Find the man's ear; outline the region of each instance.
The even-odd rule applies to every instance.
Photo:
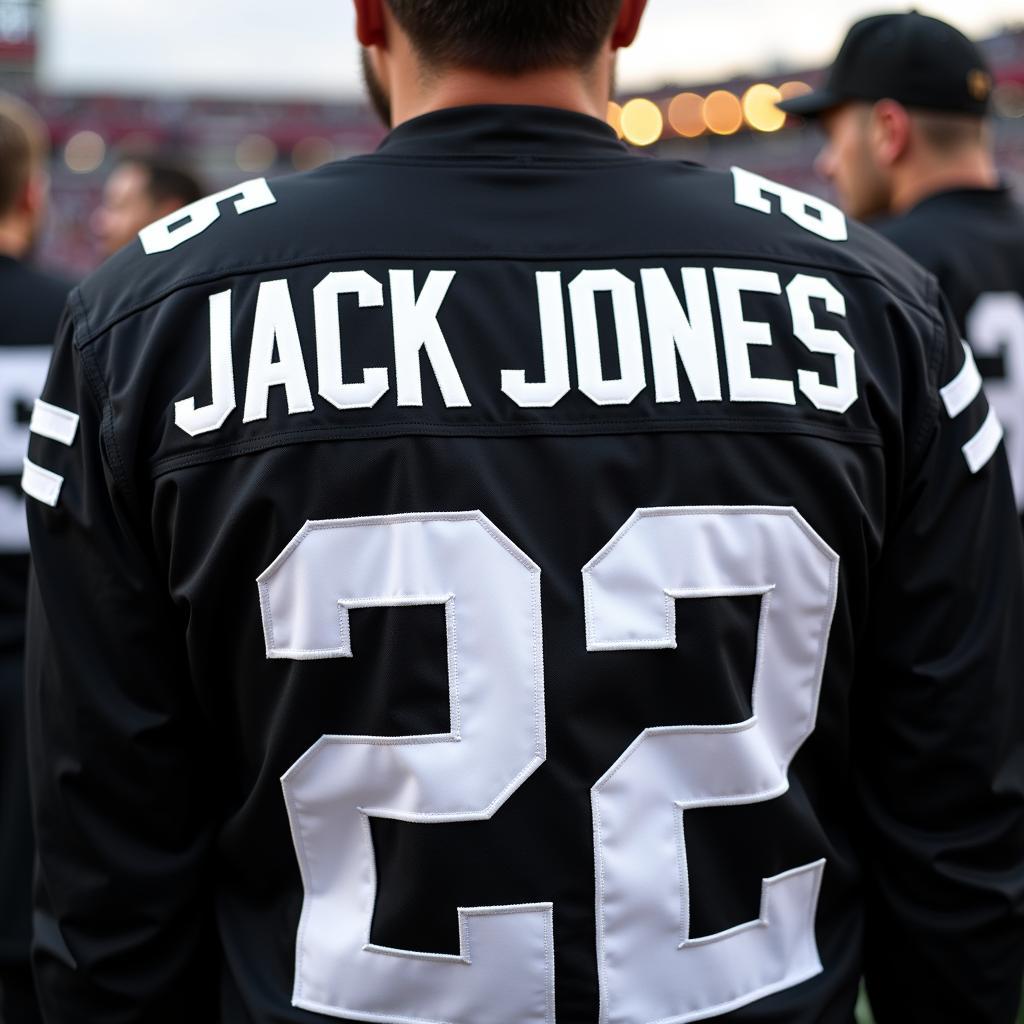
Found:
[[[387,41],[384,13],[382,7],[385,0],[354,0],[357,23],[357,35],[360,43],[364,47],[384,46]]]
[[[612,37],[612,49],[629,47],[635,40],[648,0],[624,0]]]
[[[910,142],[911,130],[911,116],[903,105],[893,100],[885,99],[875,104],[872,110],[871,139],[876,158],[884,167],[890,167],[899,161],[906,153]]]
[[[46,206],[49,189],[49,178],[45,172],[39,170],[32,173],[27,181],[17,202],[18,209],[34,219],[40,218]]]

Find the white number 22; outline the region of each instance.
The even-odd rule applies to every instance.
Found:
[[[369,817],[438,823],[490,819],[546,758],[540,568],[479,511],[309,522],[258,580],[268,658],[295,660],[359,657],[350,644],[349,611],[364,607],[442,605],[446,614],[451,730],[445,734],[398,737],[324,736],[282,779],[305,895],[296,948],[295,1005],[325,1015],[390,1024],[555,1024],[552,903],[458,909],[462,949],[455,956],[378,947],[369,940],[377,887]],[[593,787],[600,1024],[670,1024],[714,1017],[806,980],[821,970],[813,928],[824,860],[764,880],[760,919],[713,936],[690,936],[685,810],[768,801],[787,792],[789,762],[813,730],[838,584],[839,558],[792,508],[685,507],[639,509],[582,571],[588,652],[675,647],[677,600],[754,594],[762,597],[751,718],[739,725],[662,727],[645,730]],[[680,686],[700,686],[702,680],[683,677]]]

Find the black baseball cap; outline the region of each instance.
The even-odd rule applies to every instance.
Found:
[[[813,119],[848,101],[876,101],[890,98],[908,107],[983,116],[988,112],[993,83],[991,72],[978,47],[958,30],[943,21],[914,12],[878,15],[856,22],[849,31],[821,89],[778,103],[780,110]]]

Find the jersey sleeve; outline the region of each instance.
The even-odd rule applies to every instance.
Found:
[[[854,737],[865,868],[866,916],[865,962],[868,987],[879,1024],[940,1020],[1009,1024],[1016,1019],[1024,960],[1024,560],[1000,425],[989,409],[975,364],[948,314],[931,356],[926,412],[911,433],[909,468],[873,584],[873,609],[857,676]]]
[[[29,761],[39,858],[36,898],[34,962],[45,1018],[54,1024],[88,1021],[92,1024],[173,1024],[214,1014],[211,908],[207,882],[212,844],[208,799],[210,768],[182,644],[181,616],[162,587],[143,517],[135,514],[102,381],[89,352],[76,346],[74,317],[65,315],[43,398],[33,414],[31,445],[24,478],[35,574],[30,588],[27,663]]]

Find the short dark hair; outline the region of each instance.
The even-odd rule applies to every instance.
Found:
[[[966,114],[916,110],[911,110],[913,116],[922,135],[929,146],[939,154],[950,155],[984,143],[986,135],[986,122],[984,118]]]
[[[395,16],[427,64],[437,67],[464,67],[511,75],[554,67],[585,67],[595,58],[612,29],[623,0],[387,0]]]
[[[48,154],[49,142],[47,130],[41,118],[25,103],[12,95],[0,94],[0,217],[10,212],[29,183],[34,170],[41,170]]]
[[[207,193],[195,174],[180,164],[160,156],[144,153],[128,153],[122,155],[119,161],[119,165],[137,166],[148,175],[147,192],[154,203],[172,200],[188,205],[204,197]]]

